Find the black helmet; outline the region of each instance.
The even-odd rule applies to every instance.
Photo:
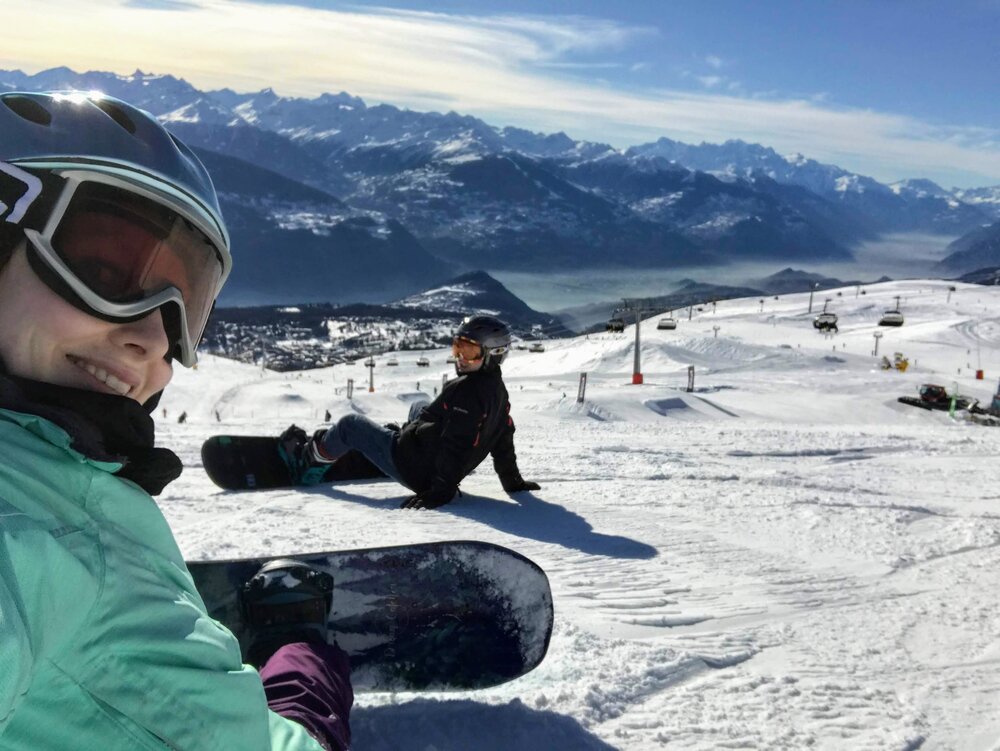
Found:
[[[455,336],[479,343],[483,350],[483,363],[482,370],[498,368],[510,352],[511,334],[510,328],[502,321],[496,317],[485,315],[466,317],[456,332]]]
[[[175,349],[171,354],[188,367],[196,362],[196,348],[207,322],[208,314],[231,268],[229,238],[211,179],[196,155],[162,126],[152,115],[115,98],[98,93],[72,92],[7,92],[0,94],[0,240],[7,250],[23,236],[28,238],[33,268],[67,299],[95,315],[110,320],[132,320],[169,301],[177,301]],[[141,300],[101,299],[51,245],[59,220],[70,214],[76,199],[93,194],[94,198],[123,195],[172,212],[181,228],[191,227],[200,239],[190,254],[192,281],[187,290],[162,290]]]

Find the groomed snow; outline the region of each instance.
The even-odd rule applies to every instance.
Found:
[[[352,720],[357,751],[656,749],[997,749],[1000,731],[1000,431],[895,402],[928,381],[989,401],[1000,376],[1000,289],[958,284],[949,301],[947,281],[904,281],[816,294],[813,316],[828,298],[841,332],[830,338],[813,330],[806,294],[724,302],[689,319],[679,310],[677,331],[657,331],[655,317],[641,325],[644,386],[631,385],[633,331],[546,342],[545,353],[514,352],[504,369],[513,404],[519,462],[525,477],[541,482],[542,491],[508,498],[487,461],[461,485],[464,495],[440,511],[399,511],[406,490],[390,482],[363,482],[291,492],[229,493],[215,489],[200,468],[199,445],[211,433],[276,433],[292,422],[316,429],[328,408],[334,417],[355,411],[384,422],[402,420],[411,400],[434,389],[449,370],[444,352],[398,352],[399,367],[375,369],[375,393],[367,393],[367,369],[357,364],[301,373],[278,374],[208,356],[193,371],[179,370],[157,414],[160,443],[179,450],[188,471],[158,499],[190,560],[465,538],[487,540],[516,549],[546,568],[554,591],[557,625],[548,656],[534,673],[497,689],[460,695],[359,695]],[[912,366],[906,373],[880,370],[871,354],[876,330],[883,332],[878,354],[904,353]],[[880,330],[875,323],[900,294],[905,326]],[[589,372],[585,402],[576,403],[579,372]],[[687,365],[696,366],[696,390],[686,393]],[[345,397],[347,378],[356,380],[353,401]],[[432,368],[416,367],[421,353],[431,357]]]

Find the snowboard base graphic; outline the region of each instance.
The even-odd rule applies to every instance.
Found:
[[[329,637],[350,655],[354,691],[435,691],[477,689],[497,685],[523,675],[538,665],[547,651],[553,624],[553,607],[549,583],[543,570],[524,556],[495,544],[471,541],[456,541],[299,555],[198,562],[187,564],[211,616],[228,627],[237,637],[245,653],[254,636],[241,607],[240,594],[243,587],[267,560],[291,557],[327,571],[334,577],[334,595],[328,618]]]

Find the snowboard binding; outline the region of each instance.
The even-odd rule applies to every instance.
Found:
[[[311,486],[321,483],[327,471],[334,460],[324,458],[318,448],[326,429],[320,429],[310,436],[301,428],[293,424],[281,434],[278,440],[278,451],[281,458],[286,465],[293,485]]]
[[[328,572],[295,559],[285,558],[268,562],[244,585],[241,595],[241,605],[246,622],[252,627],[255,637],[245,656],[247,663],[259,668],[283,645],[300,642],[323,643],[327,642],[327,616],[332,606],[334,579]]]

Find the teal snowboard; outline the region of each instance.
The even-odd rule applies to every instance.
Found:
[[[546,654],[553,625],[553,604],[548,580],[541,568],[517,552],[486,542],[456,541],[287,556],[324,569],[334,577],[334,595],[328,617],[329,635],[351,658],[354,691],[441,691],[486,688],[517,678],[536,667]],[[244,618],[240,596],[243,586],[269,558],[189,562],[188,567],[212,617],[226,625],[237,636],[245,652],[254,635]]]

